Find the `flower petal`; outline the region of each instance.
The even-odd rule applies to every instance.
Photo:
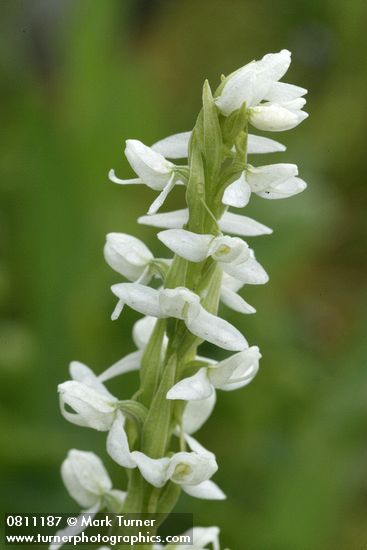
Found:
[[[107,452],[114,461],[121,466],[127,468],[135,468],[136,464],[130,451],[128,439],[124,427],[125,419],[122,413],[119,410],[118,412],[107,437]]]
[[[269,276],[259,262],[257,262],[254,256],[253,251],[251,251],[252,255],[247,261],[240,264],[222,264],[223,270],[228,274],[244,283],[251,284],[265,284],[269,281]]]
[[[232,391],[236,389],[239,389],[249,384],[257,374],[259,369],[259,363],[261,356],[258,346],[252,346],[242,355],[242,359],[239,361],[238,366],[234,371],[232,369],[232,374],[226,383],[223,379],[220,388],[223,391]],[[217,381],[213,380],[212,376],[215,375],[213,367],[210,374],[211,379],[216,383]],[[224,374],[226,369],[224,365]]]
[[[167,476],[167,469],[170,462],[169,458],[165,457],[158,459],[153,459],[149,457],[143,453],[139,451],[134,451],[131,455],[136,464],[145,480],[155,487],[159,488],[164,486],[168,479]]]
[[[137,283],[121,283],[111,286],[112,293],[116,295],[122,303],[143,314],[155,317],[161,317],[161,310],[159,304],[159,291]]]
[[[154,143],[151,148],[165,157],[175,159],[186,158],[188,155],[188,149],[189,141],[191,137],[192,131],[188,131],[169,136],[161,140]]]
[[[246,180],[243,172],[240,177],[234,182],[229,185],[225,190],[223,196],[222,202],[227,205],[241,208],[247,205],[249,201],[251,193],[251,188]]]
[[[277,81],[281,79],[287,71],[290,65],[291,61],[291,51],[284,49],[279,52],[267,54],[260,60],[257,63],[257,71],[265,75],[268,80]]]
[[[95,389],[96,391],[105,395],[109,397],[113,400],[115,399],[113,395],[105,388],[100,377],[94,374],[94,372],[87,366],[77,361],[72,361],[69,366],[69,370],[72,380],[83,383],[84,384]]]
[[[224,349],[235,351],[240,351],[248,347],[247,341],[239,331],[228,322],[208,312],[202,307],[201,308],[199,314],[190,322],[186,321],[187,328],[194,334],[200,338],[216,345]]]
[[[225,305],[231,309],[240,313],[247,314],[251,314],[256,313],[256,309],[248,303],[239,295],[235,292],[227,288],[223,287],[222,286],[220,298]]]
[[[200,369],[195,375],[183,379],[174,385],[168,392],[166,396],[167,399],[176,400],[183,400],[187,401],[196,400],[202,400],[208,398],[213,393],[213,389],[207,377],[207,370],[205,367]]]
[[[283,152],[287,149],[284,145],[274,140],[261,136],[254,135],[252,134],[248,134],[247,151],[248,154],[264,154],[276,152]]]
[[[208,370],[208,378],[215,388],[222,389],[227,386],[231,386],[231,379],[236,378],[235,383],[241,378],[241,382],[244,382],[244,385],[248,384],[254,377],[258,371],[260,354],[257,346],[252,346],[246,350],[233,355],[211,367]]]
[[[200,444],[196,439],[191,436],[187,434],[186,433],[185,438],[185,439],[188,445],[192,451],[203,456],[214,457],[215,459],[215,455]]]
[[[220,111],[226,116],[235,110],[240,108],[244,102],[250,104],[253,97],[256,80],[255,68],[256,62],[251,62],[236,71],[229,76],[225,84],[220,96],[215,99],[215,102]]]
[[[270,234],[273,232],[270,228],[248,217],[237,214],[230,212],[225,212],[222,217],[219,221],[219,226],[223,232],[234,234],[242,236],[257,236],[261,235]]]
[[[251,108],[250,113],[250,123],[259,130],[270,131],[283,131],[291,129],[295,127],[303,121],[309,115],[302,111],[294,112],[278,104],[272,103],[270,104],[264,104]]]
[[[222,500],[226,499],[226,495],[223,492],[212,480],[207,480],[197,485],[191,486],[186,485],[182,487],[183,491],[189,495],[193,497],[208,500]]]
[[[150,316],[146,316],[136,321],[133,327],[132,337],[136,346],[140,349],[144,349],[148,343],[156,324],[157,320],[155,317]]]
[[[299,98],[308,93],[307,89],[291,84],[286,83],[282,82],[274,82],[266,95],[265,99],[270,102],[277,103],[281,103],[294,100]]]
[[[188,209],[181,209],[181,210],[151,215],[142,216],[138,218],[138,223],[145,225],[162,228],[175,229],[181,228],[187,223],[189,218],[189,214]]]
[[[207,257],[210,244],[213,239],[213,235],[204,235],[198,234],[182,229],[169,229],[161,232],[157,236],[160,241],[172,251],[182,257],[193,262],[199,262],[203,260]]]
[[[120,375],[133,371],[140,369],[142,356],[142,351],[138,350],[140,351],[133,352],[127,355],[123,358],[118,361],[111,366],[102,373],[98,377],[101,382],[104,382]]]
[[[290,178],[298,175],[298,169],[297,165],[288,163],[277,163],[279,164],[274,164],[255,167],[250,166],[247,171],[247,179],[252,191],[256,193],[270,190],[278,184]]]
[[[290,178],[267,191],[257,193],[260,197],[268,199],[281,199],[290,197],[299,193],[306,189],[307,185],[302,179],[296,177]]]

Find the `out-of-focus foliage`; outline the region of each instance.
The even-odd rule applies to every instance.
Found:
[[[200,105],[201,84],[207,76],[215,87],[218,77],[265,53],[286,47],[294,53],[289,80],[309,88],[308,107],[310,118],[297,129],[278,136],[289,148],[283,155],[252,159],[256,162],[296,162],[310,188],[301,196],[278,203],[254,198],[247,212],[274,229],[274,235],[250,241],[272,278],[268,286],[245,289],[244,295],[259,311],[250,318],[224,312],[263,353],[260,374],[252,385],[238,392],[220,394],[216,411],[198,436],[217,456],[220,467],[216,479],[229,495],[225,503],[205,503],[182,497],[179,510],[194,512],[197,525],[219,524],[224,544],[233,550],[322,550],[363,548],[367,543],[367,446],[366,283],[365,160],[367,4],[363,1],[320,0],[242,0],[50,1],[1,1],[1,94],[0,277],[1,497],[2,511],[76,511],[59,478],[59,464],[69,448],[94,449],[102,456],[116,483],[124,484],[120,471],[105,454],[105,435],[66,424],[58,412],[56,385],[68,377],[68,361],[78,358],[99,371],[133,349],[129,331],[137,315],[127,310],[116,324],[108,320],[115,302],[108,287],[120,278],[103,263],[102,250],[105,233],[119,230],[142,237],[158,254],[166,254],[151,229],[136,225],[136,217],[145,212],[154,195],[146,188],[118,188],[107,181],[106,173],[112,165],[124,177],[131,173],[122,155],[123,140],[131,136],[149,143],[172,132],[190,129]],[[135,387],[136,377],[132,374],[110,386],[126,398]],[[166,208],[182,206],[181,191],[171,194]]]

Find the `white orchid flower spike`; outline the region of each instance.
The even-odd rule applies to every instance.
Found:
[[[117,319],[126,304],[140,313],[162,319],[171,317],[183,320],[190,332],[199,338],[231,351],[239,351],[248,347],[247,341],[241,333],[227,321],[210,313],[201,305],[199,296],[183,287],[178,287],[174,289],[164,289],[158,290],[134,283],[122,283],[111,286],[112,292],[120,299],[111,318]]]
[[[175,254],[168,259],[158,257],[139,239],[126,233],[108,232],[104,248],[105,261],[126,280],[110,287],[118,300],[111,317],[116,321],[126,305],[144,316],[134,324],[132,336],[136,349],[97,375],[85,364],[75,361],[70,364],[70,379],[58,385],[61,413],[70,423],[107,433],[107,453],[118,466],[134,471],[128,475],[128,494],[115,490],[101,460],[92,453],[72,450],[62,465],[62,477],[69,492],[82,508],[93,515],[102,510],[115,513],[128,512],[131,502],[136,512],[171,513],[181,489],[194,498],[218,500],[226,498],[223,491],[211,480],[218,468],[215,455],[200,444],[193,436],[209,418],[215,406],[218,391],[232,391],[248,385],[258,373],[261,355],[258,346],[249,346],[245,337],[236,327],[218,315],[220,301],[236,312],[251,314],[256,310],[240,295],[243,286],[265,284],[269,277],[245,239],[272,233],[272,229],[249,217],[228,211],[229,207],[244,208],[255,194],[264,199],[279,199],[293,196],[306,189],[306,183],[299,178],[297,165],[288,163],[266,164],[254,167],[248,155],[282,152],[286,147],[278,141],[249,133],[251,125],[259,130],[280,132],[296,126],[309,115],[303,111],[307,90],[281,81],[290,66],[291,54],[287,49],[248,64],[222,79],[215,91],[206,80],[202,92],[202,107],[193,129],[166,137],[149,147],[137,139],[126,140],[125,156],[137,177],[120,180],[112,169],[109,174],[110,181],[122,185],[144,185],[158,193],[147,214],[137,219],[141,224],[159,228],[158,239]],[[138,385],[130,399],[119,399],[106,387],[108,380],[138,370]],[[215,527],[195,527],[193,533],[192,550],[219,550],[219,529]],[[184,202],[177,211],[157,213],[175,185],[185,185]],[[201,355],[199,348],[206,341],[234,354],[219,362]],[[187,547],[181,542],[173,544],[151,546],[156,550],[183,550]],[[65,536],[81,533],[80,524],[56,533]],[[58,550],[60,545],[55,539],[49,550]],[[110,550],[107,545],[98,550]]]
[[[109,173],[109,178],[112,182],[123,185],[132,184],[144,184],[156,191],[160,191],[160,194],[150,207],[148,213],[153,215],[161,207],[169,193],[176,184],[182,184],[182,177],[177,174],[177,168],[174,164],[167,160],[159,153],[155,151],[138,140],[132,139],[126,141],[125,155],[131,166],[138,176],[138,178],[126,179],[119,179],[112,168]]]
[[[268,275],[262,267],[256,260],[253,251],[248,247],[247,243],[238,237],[220,236],[216,237],[208,234],[198,234],[182,229],[173,229],[160,232],[157,236],[168,248],[180,256],[192,262],[200,262],[209,257],[218,262],[224,271],[233,277],[245,283],[252,284],[265,284],[268,280]]]
[[[242,352],[235,354],[223,361],[200,368],[196,374],[190,377],[182,379],[169,390],[167,394],[167,399],[176,400],[192,401],[208,399],[217,389],[226,391],[230,391],[241,388],[249,384],[255,377],[259,369],[259,362],[261,355],[257,346],[253,346]]]

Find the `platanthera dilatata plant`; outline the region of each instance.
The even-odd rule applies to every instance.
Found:
[[[238,293],[246,284],[265,284],[268,276],[243,237],[270,234],[272,229],[248,217],[228,211],[228,207],[245,208],[253,193],[267,200],[288,198],[304,190],[307,184],[299,178],[297,165],[285,163],[253,166],[252,155],[285,151],[283,144],[248,132],[250,127],[263,131],[277,132],[292,129],[307,117],[304,110],[306,89],[279,81],[290,67],[291,53],[284,50],[252,62],[223,78],[213,96],[208,81],[203,86],[202,107],[193,130],[168,137],[149,147],[134,139],[127,140],[125,154],[137,177],[121,181],[111,169],[109,179],[118,184],[146,185],[159,193],[146,214],[138,219],[140,223],[159,228],[158,238],[174,254],[173,259],[158,259],[138,238],[122,233],[108,233],[104,253],[107,263],[128,281],[113,285],[112,290],[118,301],[111,318],[117,321],[125,305],[145,316],[134,325],[132,336],[137,349],[97,376],[86,365],[72,361],[70,368],[71,379],[58,386],[63,417],[75,424],[106,432],[107,453],[128,472],[127,492],[114,489],[101,460],[94,453],[71,450],[62,465],[62,478],[70,494],[84,510],[95,513],[103,509],[114,512],[172,512],[182,490],[193,498],[221,500],[226,496],[211,478],[218,469],[215,454],[202,446],[193,436],[207,420],[215,405],[217,390],[232,391],[248,385],[257,373],[261,356],[257,346],[250,346],[242,333],[217,313],[220,302],[238,312],[250,314],[256,311]],[[110,393],[105,384],[112,378],[135,370],[139,373],[139,387],[130,400],[121,400]],[[194,549],[219,548],[218,527],[194,529]],[[169,193],[176,185],[185,186],[186,209],[157,214]],[[231,353],[221,362],[200,355],[198,348],[204,340]],[[172,159],[187,158],[187,163],[175,164]],[[163,548],[149,544],[140,548]]]

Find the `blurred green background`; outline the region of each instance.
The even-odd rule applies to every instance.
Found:
[[[365,164],[367,4],[364,0],[159,0],[44,0],[1,0],[1,96],[0,273],[1,511],[77,511],[77,506],[66,493],[59,476],[59,465],[70,447],[96,451],[103,458],[117,486],[126,483],[119,469],[106,455],[104,434],[70,425],[60,417],[55,385],[68,378],[68,361],[78,358],[99,372],[133,349],[129,330],[139,315],[127,310],[115,324],[109,320],[115,301],[108,287],[121,279],[105,265],[101,251],[107,231],[131,232],[143,239],[158,255],[166,253],[156,239],[155,230],[137,225],[136,218],[146,211],[155,194],[146,188],[119,188],[106,180],[111,166],[124,178],[132,173],[122,155],[124,139],[137,137],[148,144],[168,134],[191,129],[200,106],[201,84],[207,77],[215,88],[219,76],[269,52],[288,47],[293,53],[293,64],[285,80],[309,88],[308,107],[310,118],[294,131],[273,136],[288,145],[286,154],[252,158],[253,163],[296,162],[309,187],[303,195],[284,201],[264,201],[256,196],[245,213],[274,228],[273,236],[249,240],[272,278],[266,287],[248,287],[243,295],[259,310],[255,316],[243,317],[223,308],[223,314],[262,350],[261,371],[252,385],[238,392],[220,393],[216,411],[197,437],[216,453],[220,469],[215,479],[229,496],[225,503],[205,502],[182,497],[179,510],[194,512],[196,524],[221,526],[223,546],[235,550],[360,550],[367,547],[367,450],[366,279],[367,241]],[[127,398],[136,386],[136,374],[110,384],[113,391]],[[168,198],[166,210],[183,207],[183,195],[178,189]]]

